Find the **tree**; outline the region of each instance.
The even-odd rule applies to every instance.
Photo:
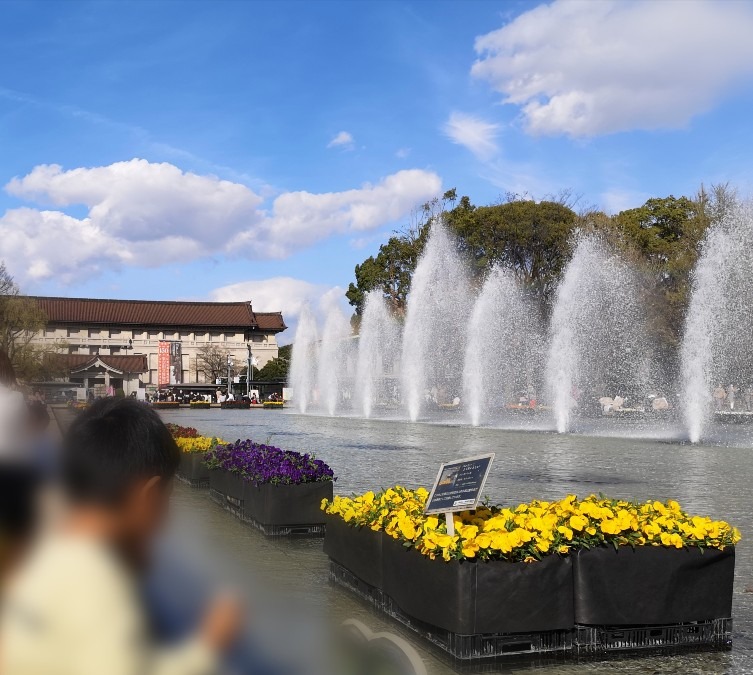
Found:
[[[443,216],[447,203],[454,204],[457,192],[454,188],[445,192],[441,198],[436,198],[424,204],[413,213],[411,222],[406,229],[395,233],[385,244],[381,245],[377,256],[371,256],[355,268],[355,283],[350,283],[346,296],[355,309],[357,319],[362,314],[366,293],[380,288],[391,311],[397,316],[403,316],[406,309],[406,303],[412,276],[427,239],[431,224]]]
[[[698,259],[700,243],[713,220],[728,209],[728,205],[721,203],[728,195],[723,191],[715,197],[710,197],[702,188],[695,198],[669,196],[649,199],[642,206],[621,212],[612,218],[612,225],[617,231],[624,253],[646,278],[644,302],[649,313],[649,322],[654,333],[661,342],[670,345],[679,343],[690,293],[692,271]]]
[[[4,262],[0,262],[0,348],[7,353],[19,378],[26,380],[33,380],[59,373],[60,369],[50,357],[64,345],[60,344],[44,348],[33,345],[32,341],[35,335],[44,329],[47,322],[47,317],[36,301],[20,295],[19,287],[7,269]]]
[[[230,354],[228,350],[213,344],[208,344],[197,350],[196,361],[196,367],[197,371],[203,372],[206,381],[213,382],[223,377],[226,377],[228,373],[228,358]],[[234,373],[231,367],[231,375]]]
[[[273,381],[278,380],[287,381],[289,369],[292,349],[292,345],[286,345],[279,348],[278,353],[278,357],[267,362],[263,368],[258,371],[257,379],[264,381]]]
[[[522,283],[540,300],[548,302],[551,298],[562,270],[571,255],[572,235],[576,226],[577,216],[568,206],[559,202],[534,200],[511,195],[508,202],[490,206],[474,207],[468,197],[463,197],[457,207],[446,214],[447,223],[458,237],[461,249],[474,260],[476,273],[484,273],[496,264],[501,264],[514,272]]]

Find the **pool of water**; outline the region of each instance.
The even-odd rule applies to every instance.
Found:
[[[399,484],[430,487],[441,461],[492,451],[497,454],[485,490],[493,502],[513,504],[535,498],[556,499],[573,492],[581,496],[601,492],[626,499],[676,499],[689,511],[728,520],[741,530],[743,538],[737,549],[734,603],[734,642],[731,651],[658,656],[612,658],[602,661],[552,663],[530,662],[507,664],[491,670],[472,667],[461,672],[519,672],[535,669],[550,673],[738,673],[753,672],[753,530],[750,517],[753,456],[746,430],[722,432],[733,441],[720,446],[679,444],[671,430],[653,440],[645,430],[625,430],[629,437],[599,435],[599,428],[586,435],[561,435],[544,431],[507,430],[449,424],[304,416],[284,411],[223,411],[215,410],[162,412],[163,418],[229,440],[245,438],[271,442],[281,447],[312,452],[332,466],[338,477],[334,490],[342,495]],[[399,632],[417,647],[430,673],[447,674],[462,671],[396,625],[375,614],[345,591],[328,583],[328,562],[321,549],[321,540],[270,540],[236,521],[209,500],[206,492],[181,487],[176,494],[179,515],[212,543],[204,544],[242,571],[251,595],[284,587],[318,617],[333,623],[355,616],[373,628]],[[267,621],[259,620],[256,625],[262,636]],[[287,622],[285,630],[295,631],[294,622]],[[279,637],[279,630],[267,629]]]

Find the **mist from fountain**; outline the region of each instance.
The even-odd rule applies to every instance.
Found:
[[[299,412],[305,414],[315,399],[316,374],[319,360],[318,356],[319,348],[317,325],[316,320],[310,307],[304,306],[299,318],[292,349],[290,372],[290,382],[293,389],[293,401]]]
[[[450,403],[462,389],[462,372],[465,349],[466,323],[472,301],[466,263],[458,253],[456,241],[441,222],[436,222],[432,227],[427,243],[415,270],[408,299],[401,359],[401,385],[402,399],[410,421],[417,421],[429,396],[437,404]]]
[[[351,391],[352,365],[352,348],[350,323],[345,315],[339,307],[333,306],[327,314],[322,334],[318,357],[318,364],[316,381],[320,399],[320,407],[331,416],[335,414],[342,399],[348,397]]]
[[[574,411],[580,399],[595,402],[601,397],[623,397],[629,405],[645,396],[658,377],[653,362],[653,350],[648,339],[644,312],[641,305],[637,278],[631,269],[597,234],[578,236],[572,257],[565,270],[557,291],[550,325],[547,381],[555,417],[557,431],[563,433],[570,430]]]
[[[753,207],[749,204],[740,204],[726,213],[722,219],[708,231],[701,248],[701,254],[693,274],[691,294],[680,353],[681,380],[680,385],[684,419],[690,441],[695,443],[701,440],[712,413],[714,388],[724,388],[728,395],[730,386],[748,389],[753,381],[753,349],[748,345],[753,334],[753,313],[750,308],[753,301]],[[738,410],[743,396],[738,396]],[[731,402],[727,398],[725,408]]]
[[[504,406],[518,401],[518,394],[522,392],[535,399],[541,380],[540,356],[544,348],[540,318],[534,306],[526,297],[511,271],[496,266],[487,277],[475,303],[469,322],[463,374],[464,401],[471,424],[477,427],[484,418],[502,412]]]
[[[366,418],[371,417],[375,404],[387,405],[395,398],[395,394],[391,389],[391,375],[398,370],[396,366],[400,354],[401,342],[399,325],[390,311],[380,289],[376,289],[367,293],[359,332],[357,361],[354,388],[354,397],[356,409]]]

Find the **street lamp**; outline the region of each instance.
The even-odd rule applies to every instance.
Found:
[[[128,371],[125,372],[126,378],[123,388],[125,396],[128,397],[130,393],[129,390],[129,382],[131,373]],[[123,347],[123,350],[126,351],[126,357],[128,354],[129,350],[133,350],[133,343],[132,339],[128,339],[128,344]]]
[[[247,360],[247,388],[246,395],[250,400],[251,373],[252,375],[252,351],[251,344],[247,342],[247,349],[248,353]]]
[[[227,370],[228,374],[227,381],[227,395],[229,399],[231,391],[231,371],[233,364],[232,356],[228,355],[227,360]]]

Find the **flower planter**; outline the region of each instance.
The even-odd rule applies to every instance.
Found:
[[[220,409],[250,409],[250,402],[244,401],[227,401],[220,404]]]
[[[272,526],[321,525],[325,522],[325,516],[320,507],[322,499],[331,499],[333,494],[333,481],[321,481],[317,482],[288,485],[265,484],[257,486],[250,483],[243,483],[243,504],[244,516],[262,525]]]
[[[210,490],[214,491],[225,500],[237,508],[243,507],[243,496],[244,482],[237,476],[229,472],[219,469],[209,471]]]
[[[256,486],[227,471],[217,469],[209,471],[209,485],[214,498],[217,502],[243,520],[255,524],[267,534],[321,534],[325,516],[319,507],[323,498],[331,499],[333,492],[333,481],[322,481],[289,485],[264,484]]]
[[[211,406],[209,402],[194,402],[190,403],[190,409],[194,410],[198,409],[202,410],[206,410],[210,409]]]
[[[324,545],[324,552],[333,560],[365,583],[378,589],[383,589],[383,572],[382,545],[385,538],[384,533],[372,531],[369,527],[350,527],[340,516],[325,516],[326,527]]]
[[[209,482],[209,470],[204,464],[204,452],[186,452],[182,454],[178,472],[179,476],[192,485],[199,486],[206,486]]]
[[[405,548],[400,542],[384,535],[383,546],[383,569],[384,591],[404,613],[420,621],[457,634],[522,633],[572,629],[574,624],[572,563],[569,558],[549,556],[535,563],[518,563],[505,561],[467,562],[432,560],[414,550]]]
[[[618,549],[603,547],[578,552],[574,557],[575,618],[577,624],[611,626],[663,625],[731,618],[735,555],[734,548],[701,550],[643,546],[634,548],[622,547]]]

